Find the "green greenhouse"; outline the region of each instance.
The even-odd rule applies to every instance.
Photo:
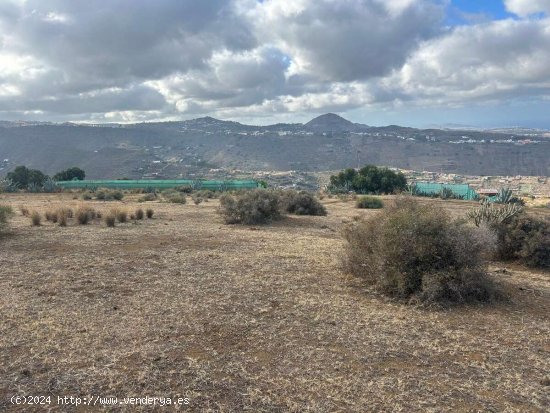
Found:
[[[466,200],[477,200],[479,196],[476,191],[467,184],[452,184],[429,182],[419,182],[411,184],[411,189],[412,193],[424,196],[436,196],[442,193],[443,190],[450,190],[458,198]]]
[[[83,180],[61,181],[57,182],[57,185],[65,189],[95,189],[99,188],[118,189],[152,189],[156,190],[163,189],[181,187],[189,187],[196,190],[203,189],[222,191],[229,190],[251,189],[258,188],[262,186],[258,181],[254,180],[189,180],[182,179],[178,180]]]

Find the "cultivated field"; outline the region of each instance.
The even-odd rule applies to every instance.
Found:
[[[17,213],[11,224],[11,234],[0,240],[0,411],[101,411],[100,407],[76,408],[54,404],[47,406],[12,405],[9,400],[12,395],[131,397],[157,396],[190,398],[181,411],[214,412],[541,412],[550,410],[550,274],[503,264],[492,265],[493,275],[510,295],[510,301],[491,306],[461,307],[446,311],[429,310],[403,305],[373,293],[340,269],[339,258],[343,242],[340,231],[344,222],[376,211],[355,209],[353,203],[327,198],[328,217],[289,217],[275,224],[260,227],[225,225],[216,213],[217,201],[182,205],[155,202],[137,203],[129,196],[122,202],[77,201],[69,194],[3,194],[0,203],[11,205]],[[108,228],[101,222],[85,226],[60,227],[47,222],[36,228],[17,211],[18,205],[42,212],[61,204],[75,207],[84,203],[107,213],[114,205],[133,211],[138,207],[155,209],[155,218]],[[424,201],[438,203],[459,216],[471,206],[468,202]],[[139,407],[104,407],[108,411],[137,411]],[[174,407],[157,407],[154,411],[173,411]]]

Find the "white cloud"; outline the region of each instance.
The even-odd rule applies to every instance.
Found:
[[[550,0],[505,0],[505,3],[507,10],[519,16],[523,17],[538,13],[545,13],[550,14]]]
[[[0,117],[34,114],[57,119],[124,120],[169,119],[196,114],[208,114],[229,117],[271,116],[275,113],[304,113],[406,105],[465,105],[476,102],[529,97],[546,98],[550,95],[550,18],[530,15],[550,11],[550,0],[506,0],[506,7],[521,18],[475,23],[452,29],[443,27],[446,0],[264,0],[213,0],[205,2],[190,0],[158,0],[136,4],[135,0],[91,0],[84,2],[69,0],[5,0],[0,3]]]
[[[543,96],[550,93],[550,18],[541,20],[505,20],[482,25],[461,27],[444,36],[425,42],[410,58],[404,66],[382,82],[385,88],[405,95],[411,100],[431,100],[435,102],[450,102],[457,103],[517,96]]]

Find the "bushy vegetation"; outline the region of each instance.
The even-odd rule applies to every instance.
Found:
[[[87,207],[79,207],[76,212],[75,215],[77,222],[81,225],[86,225],[91,221],[97,217],[97,213],[93,208]]]
[[[135,211],[135,218],[138,220],[143,220],[145,214],[143,210],[143,209],[140,208]]]
[[[156,193],[146,193],[146,194],[138,199],[138,202],[148,202],[157,200],[157,196]]]
[[[29,189],[29,185],[33,192],[35,188],[42,188],[43,184],[49,178],[45,174],[38,170],[30,169],[25,166],[17,166],[15,169],[7,174],[7,180],[8,180],[19,189]]]
[[[192,195],[192,199],[195,205],[198,205],[203,202],[204,199],[197,193],[196,193]]]
[[[489,302],[497,296],[493,287],[486,275],[483,252],[490,240],[485,232],[466,226],[463,222],[453,221],[443,210],[430,206],[422,205],[412,199],[398,199],[395,203],[379,215],[368,220],[358,222],[346,229],[345,236],[347,241],[345,262],[348,270],[352,273],[363,278],[382,292],[394,297],[429,304],[435,303],[442,304],[469,302]]]
[[[31,220],[33,226],[40,226],[41,224],[41,216],[39,212],[35,211],[33,211],[30,216]]]
[[[118,190],[101,190],[96,193],[96,198],[97,200],[110,201],[118,200],[119,201],[123,199],[124,198],[124,194],[122,191]]]
[[[343,171],[336,175],[331,176],[328,191],[337,193],[353,191],[360,194],[390,194],[405,191],[407,187],[407,182],[405,176],[400,172],[397,173],[387,168],[381,168],[371,165],[367,165],[358,171],[350,168]]]
[[[84,180],[85,178],[85,171],[77,167],[72,167],[57,173],[53,176],[53,180],[58,181]]]
[[[186,204],[187,200],[185,195],[181,193],[175,192],[165,196],[166,200],[171,203],[184,204]]]
[[[469,211],[468,216],[474,222],[476,226],[484,225],[493,226],[503,223],[522,213],[523,209],[521,205],[515,203],[497,204],[484,199],[481,202],[479,206]]]
[[[154,214],[154,210],[150,208],[149,207],[146,211],[146,216],[148,219],[152,219]]]
[[[383,208],[384,205],[382,200],[376,197],[370,196],[362,196],[357,199],[356,203],[356,207],[362,209],[379,209]]]
[[[550,222],[547,220],[540,219],[521,214],[510,219],[493,225],[497,238],[496,258],[502,260],[518,260],[528,266],[550,269]]]
[[[283,212],[299,215],[304,215],[323,216],[327,215],[326,209],[314,195],[306,191],[285,190],[281,192],[280,197],[281,197],[280,204]]]
[[[264,224],[280,218],[280,197],[277,192],[262,189],[258,189],[239,193],[234,195],[226,194],[220,197],[220,206],[219,211],[226,223],[231,224],[241,223],[244,224]]]
[[[116,217],[114,214],[110,213],[111,214],[106,215],[104,219],[105,222],[108,227],[115,227],[116,223]]]
[[[14,214],[12,208],[9,206],[0,205],[0,234],[5,231],[8,225],[9,221],[9,220]]]
[[[127,222],[128,218],[128,212],[125,210],[114,210],[113,212],[118,222],[123,223]]]

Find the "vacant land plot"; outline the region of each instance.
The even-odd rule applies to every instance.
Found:
[[[343,222],[379,211],[354,209],[354,203],[325,198],[328,217],[290,217],[273,225],[258,227],[225,225],[216,212],[217,200],[199,204],[136,203],[129,197],[122,202],[85,202],[104,213],[116,206],[133,210],[151,206],[155,211],[154,219],[126,223],[110,229],[103,224],[61,227],[48,223],[35,227],[18,212],[11,225],[11,234],[0,240],[0,411],[63,411],[72,409],[52,402],[52,406],[13,406],[8,399],[14,395],[130,397],[188,397],[189,405],[181,406],[181,411],[244,412],[367,412],[372,411],[431,412],[542,412],[550,409],[550,275],[504,264],[492,266],[493,275],[510,294],[511,301],[492,306],[462,307],[444,311],[425,310],[399,304],[375,294],[341,271],[338,259],[343,242],[340,232]],[[56,206],[81,204],[68,194],[48,195],[2,195],[1,203],[43,212]],[[426,200],[452,209],[457,216],[469,209],[469,203]],[[108,411],[120,411],[122,407],[104,407]],[[124,411],[138,410],[132,405]]]

